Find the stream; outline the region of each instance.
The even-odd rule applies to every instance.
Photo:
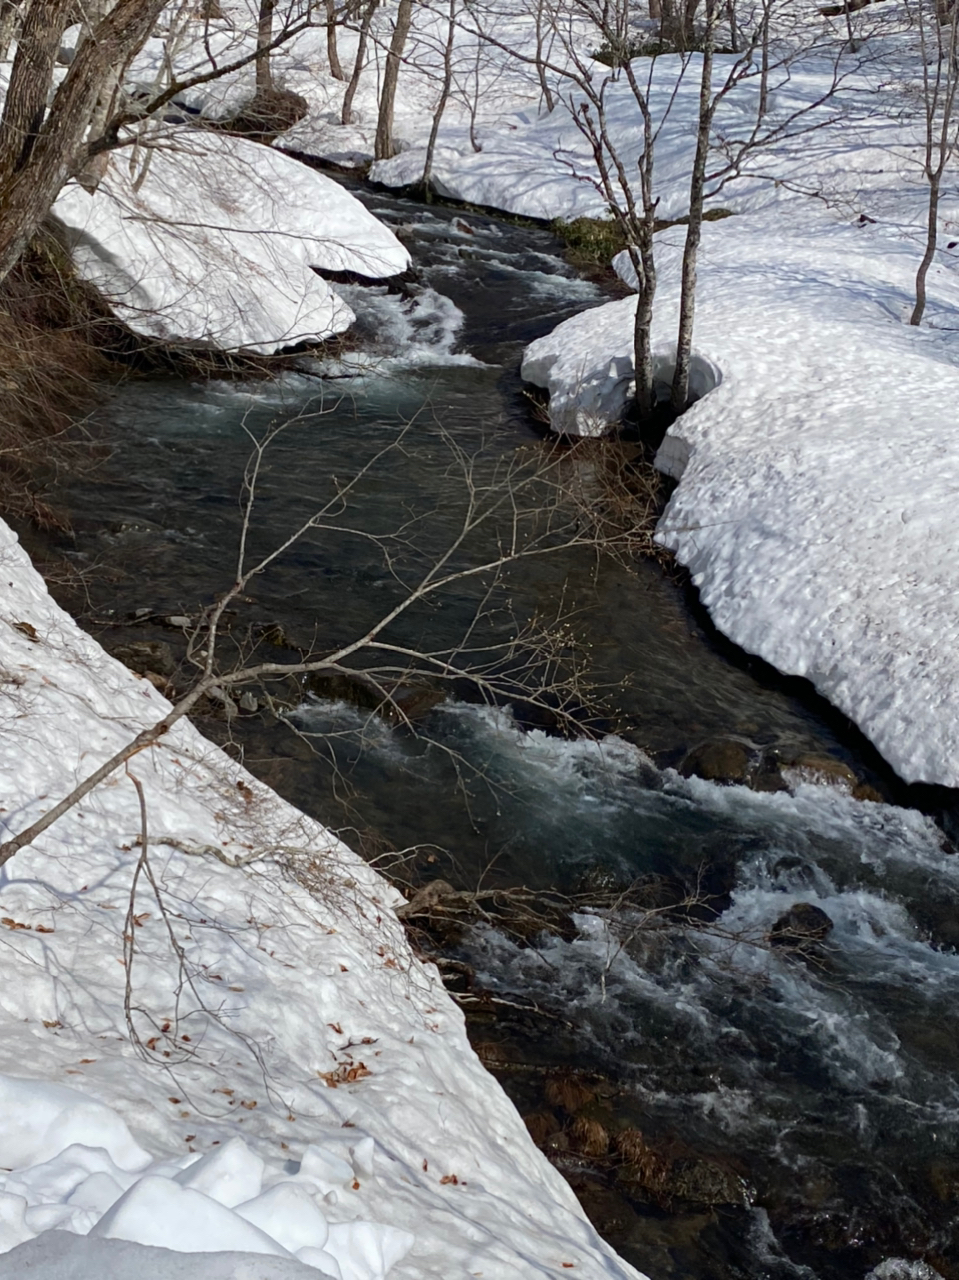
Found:
[[[417,846],[406,864],[415,883],[441,875],[457,887],[549,885],[582,895],[570,927],[523,939],[491,920],[472,923],[449,940],[446,953],[502,1004],[479,1000],[470,1033],[603,1234],[653,1280],[863,1277],[878,1265],[881,1280],[939,1274],[959,1280],[959,862],[939,827],[916,809],[860,799],[799,766],[776,773],[789,783],[762,791],[686,777],[675,767],[698,744],[731,735],[761,772],[769,763],[828,757],[890,796],[898,793],[867,744],[802,683],[783,679],[718,638],[682,579],[651,558],[625,563],[575,548],[518,563],[492,600],[469,578],[399,618],[391,642],[482,662],[528,617],[567,616],[602,691],[594,736],[564,737],[505,707],[481,705],[459,686],[418,713],[412,729],[375,717],[353,700],[302,692],[288,719],[247,706],[228,723],[211,710],[199,724],[271,785],[369,854]],[[249,540],[251,555],[264,554],[325,503],[330,527],[308,533],[251,585],[234,618],[234,635],[261,639],[261,653],[344,643],[366,630],[455,538],[463,514],[465,469],[480,486],[519,460],[556,448],[537,433],[517,375],[523,346],[573,313],[604,300],[606,286],[576,275],[550,232],[358,189],[357,194],[408,243],[417,273],[405,294],[356,285],[342,288],[358,317],[350,349],[272,383],[128,380],[95,413],[97,432],[112,449],[93,475],[63,480],[55,497],[70,511],[75,534],[57,544],[86,582],[58,594],[108,649],[154,645],[153,670],[178,659],[177,634],[162,618],[190,614],[232,583],[240,518],[239,495],[253,440],[283,423],[265,453]],[[706,878],[715,909],[697,914],[589,899],[590,887],[693,885]],[[819,908],[833,926],[826,936],[791,948],[772,945],[772,926],[796,903]],[[488,555],[494,530],[463,549]]]

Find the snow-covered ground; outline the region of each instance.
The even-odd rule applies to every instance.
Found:
[[[338,183],[299,162],[260,144],[224,135],[183,128],[147,148],[110,157],[107,172],[92,195],[76,182],[67,186],[54,206],[80,274],[99,289],[119,316],[137,332],[165,341],[198,341],[219,348],[265,352],[342,332],[355,318],[350,308],[312,268],[383,278],[406,270],[410,258],[395,236]]]
[[[803,675],[858,724],[905,780],[959,785],[959,661],[955,644],[959,549],[955,514],[959,482],[959,430],[954,409],[959,391],[959,262],[952,239],[959,222],[952,188],[941,210],[941,245],[929,278],[930,299],[923,328],[909,326],[924,230],[925,197],[908,97],[887,91],[904,118],[869,107],[868,77],[879,87],[883,62],[848,80],[841,113],[810,135],[762,150],[747,175],[725,183],[716,200],[739,215],[705,226],[700,259],[693,369],[695,391],[706,395],[669,430],[657,463],[681,482],[659,526],[659,536],[691,571],[715,622],[730,638],[787,673]],[[524,375],[549,390],[555,428],[592,435],[618,420],[631,390],[634,301],[630,297],[572,319],[526,350]],[[683,227],[657,236],[659,284],[653,330],[658,364],[668,383],[675,347]],[[788,111],[818,101],[828,70],[792,68]],[[683,174],[671,167],[659,177],[664,206],[675,212],[682,199]],[[683,85],[669,108],[692,131],[693,99]],[[631,284],[626,258],[617,265]]]
[[[716,624],[735,641],[787,673],[803,675],[858,724],[905,780],[959,785],[959,665],[955,600],[959,594],[959,541],[955,517],[959,496],[959,350],[948,322],[950,296],[954,324],[959,324],[959,280],[944,270],[937,278],[937,318],[943,327],[909,327],[916,246],[888,229],[804,208],[728,219],[704,227],[695,351],[705,396],[669,430],[657,463],[681,481],[659,525],[659,536],[690,569]],[[527,350],[526,376],[551,388],[558,424],[593,429],[621,413],[631,376],[632,297],[575,317]],[[663,232],[659,252],[661,296],[656,329],[661,366],[669,371],[674,341],[683,229]]]
[[[0,1011],[0,1247],[0,1274],[57,1280],[95,1275],[290,1280],[324,1274],[338,1280],[440,1280],[475,1275],[506,1280],[538,1276],[636,1277],[589,1227],[570,1188],[533,1146],[519,1115],[470,1049],[462,1020],[434,970],[415,961],[391,907],[399,897],[372,869],[326,831],[280,800],[182,721],[155,748],[140,754],[3,867],[0,883]],[[155,689],[107,655],[56,606],[7,527],[0,525],[0,775],[4,778],[0,832],[18,832],[144,726],[160,721],[169,705]],[[131,901],[141,822],[134,776],[145,794],[153,886],[144,872]]]

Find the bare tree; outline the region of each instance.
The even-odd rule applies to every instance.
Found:
[[[0,280],[4,279],[34,235],[66,180],[80,171],[88,158],[87,133],[101,96],[111,91],[115,67],[123,66],[148,37],[163,6],[163,0],[121,0],[82,40],[44,118],[47,97],[53,82],[53,64],[61,36],[72,15],[69,0],[52,0],[30,6],[27,20],[31,30],[21,32],[4,109],[0,147]]]
[[[688,225],[684,246],[675,368],[671,392],[672,408],[679,413],[683,412],[689,400],[689,379],[695,309],[698,258],[705,202],[705,185],[713,119],[720,99],[713,92],[712,81],[715,34],[719,11],[719,0],[706,0],[706,23],[702,38],[702,57],[697,124],[697,140],[690,181]]]
[[[915,7],[922,61],[922,94],[924,125],[923,173],[928,186],[925,249],[915,278],[916,299],[910,318],[910,325],[921,325],[927,301],[926,286],[928,273],[934,259],[938,242],[938,218],[943,178],[959,140],[959,131],[955,118],[956,96],[959,79],[957,56],[959,49],[959,5],[954,4],[938,17],[945,18],[932,24],[934,35],[930,38],[930,24],[922,0],[918,0]]]
[[[341,115],[341,124],[346,125],[353,123],[352,106],[365,65],[371,25],[377,6],[378,0],[367,0],[362,12],[358,34],[358,42],[352,72],[344,96]]]
[[[145,127],[163,112],[168,103],[196,87],[233,74],[255,62],[258,84],[271,82],[270,53],[313,23],[309,5],[292,5],[275,31],[274,0],[264,0],[259,10],[257,45],[252,53],[241,48],[234,59],[219,60],[208,54],[209,64],[179,78],[170,59],[165,79],[150,97],[127,98],[121,90],[123,73],[152,32],[166,6],[163,0],[120,0],[99,17],[97,4],[83,6],[86,17],[74,55],[65,74],[58,80],[57,56],[63,36],[77,13],[74,0],[48,0],[30,5],[19,37],[0,124],[0,283],[6,277],[36,233],[66,181],[82,174],[94,186],[97,178],[96,158],[115,148],[136,143]]]
[[[327,56],[331,75],[338,80],[343,82],[346,78],[339,57],[337,41],[337,27],[341,18],[337,11],[336,0],[325,0],[326,25]]]
[[[426,199],[429,200],[431,193],[430,184],[434,154],[440,127],[451,93],[453,81],[453,53],[457,30],[456,22],[457,10],[457,0],[449,0],[447,32],[443,50],[443,76],[440,93],[434,113],[427,147],[422,180]]]
[[[395,153],[393,137],[395,99],[400,67],[412,22],[413,0],[399,0],[395,18],[393,32],[386,60],[380,96],[378,119],[374,147],[374,155],[377,160],[391,158]]]
[[[273,25],[276,0],[260,0],[258,17],[255,68],[256,95],[260,97],[271,93],[274,88],[271,53],[273,44]]]

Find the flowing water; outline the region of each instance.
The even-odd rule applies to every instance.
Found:
[[[581,905],[574,927],[522,943],[491,924],[470,929],[453,948],[482,989],[543,1011],[488,1024],[502,1052],[502,1077],[521,1109],[568,1133],[571,1116],[542,1096],[542,1072],[519,1067],[563,1068],[592,1083],[589,1115],[609,1132],[636,1128],[670,1178],[629,1181],[621,1163],[589,1159],[560,1132],[551,1149],[602,1231],[652,1277],[859,1277],[886,1258],[925,1259],[946,1276],[959,1276],[959,1022],[959,863],[936,825],[915,810],[857,801],[840,789],[793,780],[792,790],[764,793],[684,778],[669,766],[710,735],[733,733],[755,754],[827,753],[867,772],[875,762],[853,732],[810,694],[743,658],[710,633],[688,592],[651,560],[627,566],[574,550],[519,564],[494,600],[468,579],[402,619],[389,635],[394,644],[447,652],[469,635],[479,661],[525,617],[569,611],[601,679],[618,682],[616,734],[570,740],[521,725],[509,711],[451,698],[427,710],[410,733],[344,702],[306,695],[291,718],[324,749],[318,755],[273,717],[239,715],[229,733],[253,769],[334,828],[355,826],[380,847],[430,846],[412,864],[425,877],[433,865],[469,884],[653,884],[719,867],[725,879],[717,915],[696,921]],[[91,574],[86,624],[108,644],[172,638],[154,619],[193,611],[231,583],[240,519],[238,496],[254,437],[287,422],[266,451],[249,539],[251,554],[264,553],[325,502],[330,516],[251,584],[236,625],[261,635],[276,627],[299,646],[343,644],[379,618],[456,535],[465,500],[464,470],[480,485],[504,466],[545,452],[518,388],[522,345],[605,295],[564,265],[549,234],[372,194],[363,197],[409,241],[419,273],[406,295],[352,285],[344,289],[357,314],[356,349],[273,384],[130,382],[97,415],[114,451],[96,475],[63,490],[77,530],[68,554]],[[825,910],[834,927],[822,945],[800,952],[769,946],[770,927],[795,902]],[[367,467],[348,498],[342,486]],[[482,537],[466,549],[489,554]]]

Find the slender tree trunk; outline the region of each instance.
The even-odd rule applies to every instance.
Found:
[[[423,177],[424,194],[427,201],[431,198],[430,184],[434,154],[441,122],[451,93],[453,73],[453,53],[456,31],[456,0],[450,0],[449,5],[447,38],[445,43],[443,64],[444,72],[440,96],[435,110],[425,158]]]
[[[689,216],[683,255],[681,293],[676,358],[671,397],[672,406],[677,413],[683,413],[689,402],[689,376],[694,322],[698,255],[703,217],[705,178],[713,114],[712,81],[713,53],[716,18],[716,0],[710,0],[707,14],[700,88],[696,149],[690,183]]]
[[[957,145],[953,119],[958,87],[956,58],[959,41],[959,8],[953,5],[948,40],[944,40],[941,24],[936,27],[935,73],[930,77],[926,38],[926,28],[921,7],[919,11],[919,30],[924,72],[925,140],[925,175],[929,185],[925,252],[916,273],[916,299],[909,323],[915,327],[921,323],[927,300],[926,281],[936,251],[938,239],[938,215],[943,177]]]
[[[412,0],[399,0],[394,30],[385,66],[374,147],[374,156],[376,160],[392,158],[395,153],[393,141],[393,129],[395,97],[401,60],[412,21]]]
[[[377,0],[369,0],[362,17],[359,32],[357,49],[351,76],[344,97],[341,116],[341,123],[345,126],[353,123],[352,114],[352,106],[365,63],[368,40],[370,28],[377,4]]]
[[[273,20],[276,0],[260,0],[257,33],[257,55],[255,63],[255,91],[257,98],[274,90],[270,47],[273,37]]]
[[[543,101],[546,107],[547,113],[552,113],[555,105],[555,99],[547,78],[544,64],[543,51],[544,42],[543,35],[543,0],[539,0],[536,12],[536,41],[535,64]]]
[[[910,325],[917,326],[921,324],[926,304],[926,281],[929,269],[934,259],[938,237],[938,214],[941,186],[941,169],[929,174],[929,194],[927,214],[927,230],[925,251],[917,272],[915,281],[916,301],[910,317]]]
[[[326,16],[326,31],[327,53],[331,75],[337,80],[344,81],[346,77],[339,59],[337,43],[337,19],[336,0],[325,0]]]
[[[483,149],[477,135],[478,100],[480,92],[480,66],[482,50],[482,44],[477,40],[476,55],[473,71],[474,88],[468,104],[469,114],[469,134],[470,142],[474,152],[479,154]]]
[[[764,0],[760,34],[761,60],[758,117],[760,122],[768,112],[768,89],[770,62],[769,53],[770,5],[772,0]]]
[[[92,35],[80,42],[76,55],[54,96],[49,112],[24,155],[23,138],[16,130],[7,131],[4,145],[0,147],[0,282],[8,274],[45,218],[66,180],[80,171],[88,155],[87,130],[100,96],[111,85],[115,67],[121,66],[143,45],[164,5],[164,0],[120,0],[98,25]],[[12,118],[19,119],[16,95],[9,91],[6,103]],[[20,167],[9,161],[12,154]],[[54,0],[43,7],[51,10]]]
[[[728,0],[727,7],[727,17],[730,29],[730,48],[733,53],[739,53],[741,43],[737,17],[735,0]]]
[[[637,272],[639,283],[633,333],[635,391],[637,411],[641,422],[650,417],[655,406],[651,328],[656,287],[656,276],[651,244],[647,250],[644,246],[641,250],[641,271]]]

